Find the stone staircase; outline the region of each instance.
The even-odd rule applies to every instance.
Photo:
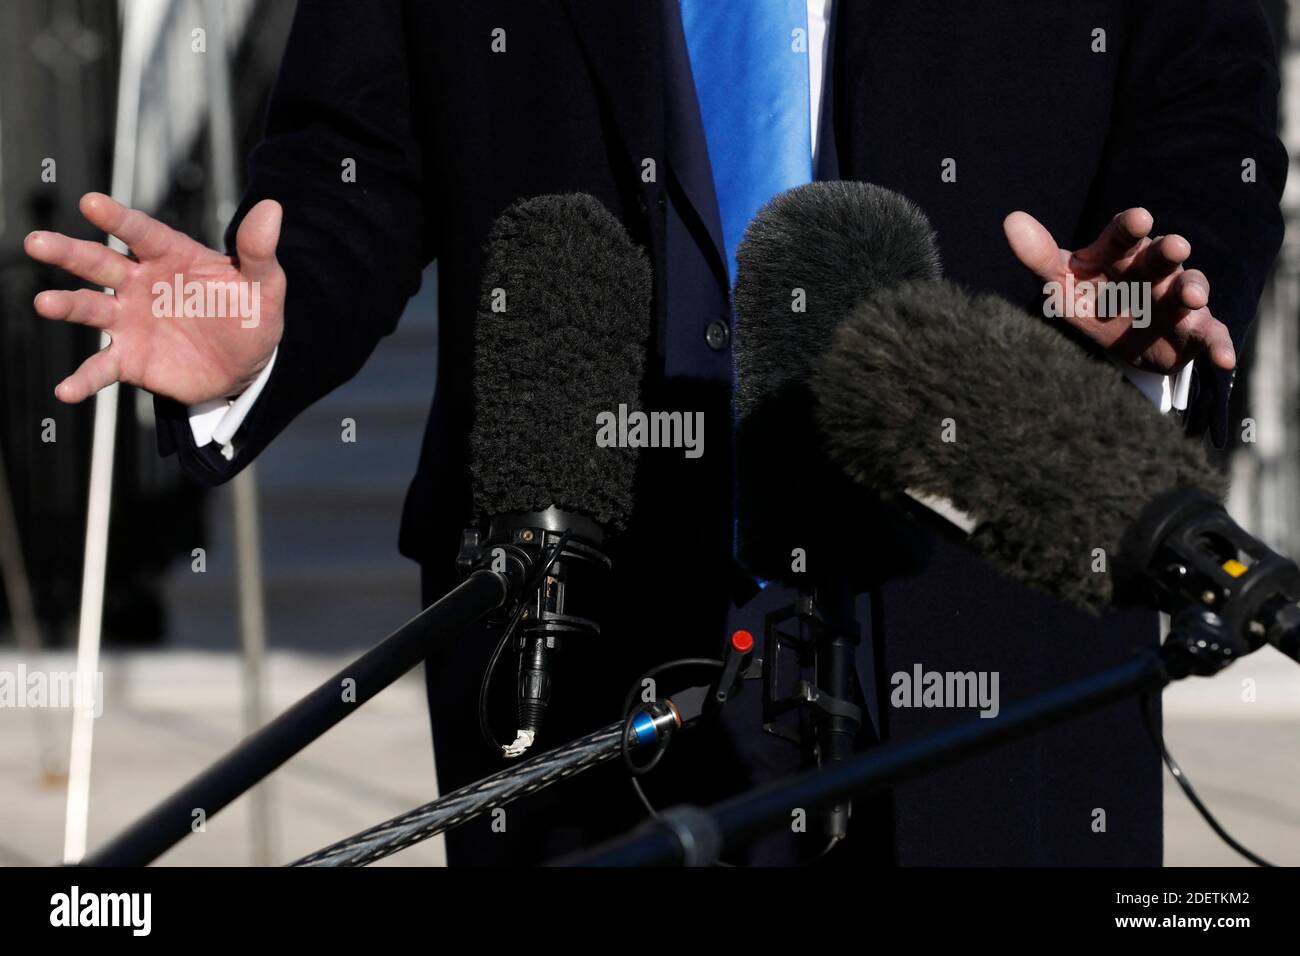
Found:
[[[436,350],[436,273],[431,269],[419,294],[411,302],[396,332],[382,341],[358,376],[303,413],[256,460],[262,539],[262,556],[269,645],[274,648],[335,653],[371,646],[419,610],[419,568],[396,552],[401,505],[415,468],[433,386]],[[163,586],[169,624],[167,646],[186,649],[237,650],[239,641],[234,563],[232,496],[229,486],[213,492],[207,506],[209,528],[206,573],[193,573],[188,563],[174,565]],[[355,420],[355,442],[342,441],[345,418]]]

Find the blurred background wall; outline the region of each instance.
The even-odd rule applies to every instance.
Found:
[[[110,188],[124,17],[139,31],[142,65],[134,204],[198,238],[211,236],[229,217],[210,164],[211,80],[193,51],[194,33],[215,16],[209,0],[10,0],[0,5],[0,445],[14,526],[8,537],[26,575],[7,574],[0,607],[0,671],[38,659],[50,668],[69,667],[79,605],[93,403],[71,408],[53,399],[52,387],[96,347],[96,332],[37,320],[30,303],[37,290],[68,283],[22,256],[21,239],[36,227],[99,240],[76,211],[81,193]],[[149,396],[122,389],[104,623],[107,710],[97,725],[90,822],[92,847],[229,747],[241,730],[242,683],[230,489],[205,494],[181,479],[174,460],[157,457]],[[266,630],[270,644],[267,710],[274,714],[418,609],[418,571],[396,553],[396,528],[432,391],[436,274],[431,271],[395,335],[384,341],[361,375],[302,415],[258,460],[257,475]],[[170,862],[238,864],[284,860],[432,798],[436,790],[420,681],[416,675],[390,690],[278,774],[260,811],[243,799],[213,825],[209,838],[191,838],[164,859]],[[1169,692],[1169,741],[1235,833],[1300,850],[1300,769],[1271,755],[1300,749],[1300,684],[1290,670],[1264,662],[1257,673],[1266,706],[1242,710],[1233,685]],[[1246,526],[1285,554],[1300,555],[1300,183],[1294,173],[1286,195],[1287,240],[1238,377],[1237,415],[1254,426],[1230,448],[1231,510]],[[54,861],[62,843],[67,744],[67,717],[0,710],[0,864]],[[216,0],[231,76],[229,99],[239,167],[256,141],[294,6],[287,0]],[[1267,0],[1283,68],[1282,134],[1293,156],[1300,155],[1300,10],[1282,0]],[[1169,796],[1169,863],[1234,862],[1176,795]],[[13,624],[28,605],[42,654],[19,651]],[[400,854],[393,863],[436,863],[440,849],[432,843]],[[343,418],[357,422],[357,443],[339,446]],[[203,548],[204,570],[195,571],[194,553]]]

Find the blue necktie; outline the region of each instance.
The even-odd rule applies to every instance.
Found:
[[[785,189],[812,181],[808,37],[806,0],[681,0],[681,16],[714,180],[729,273],[735,279],[735,254],[745,229],[763,203]]]

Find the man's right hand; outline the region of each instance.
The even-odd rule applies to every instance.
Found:
[[[34,298],[36,312],[47,319],[74,322],[107,332],[112,344],[92,356],[55,388],[57,399],[75,404],[118,381],[191,405],[245,391],[269,361],[282,336],[286,277],[275,256],[283,210],[274,200],[264,200],[249,210],[236,235],[236,258],[216,252],[140,212],[126,208],[104,194],[87,193],[79,206],[88,222],[123,241],[133,255],[127,258],[101,244],[50,232],[32,232],[23,244],[28,256],[111,290],[43,291]],[[240,289],[246,301],[257,303],[256,323],[228,311],[226,317],[184,317],[184,299],[173,303],[170,315],[156,317],[157,282],[174,289],[178,274],[182,288],[190,282]]]

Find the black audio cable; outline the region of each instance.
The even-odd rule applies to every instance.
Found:
[[[490,726],[488,711],[488,700],[491,682],[501,657],[511,641],[530,599],[538,593],[544,580],[573,533],[566,530],[551,549],[546,561],[540,563],[522,591],[519,601],[491,656],[481,683],[478,701],[479,724],[483,738],[495,752],[502,752],[506,749],[497,739]]]
[[[1153,714],[1155,697],[1147,694],[1143,699],[1141,709],[1144,726],[1161,753],[1164,762],[1171,774],[1193,806],[1214,832],[1218,836],[1233,850],[1252,863],[1261,867],[1273,867],[1274,865],[1251,851],[1231,836],[1217,820],[1196,792],[1187,776],[1168,749],[1162,733],[1156,731]]]

